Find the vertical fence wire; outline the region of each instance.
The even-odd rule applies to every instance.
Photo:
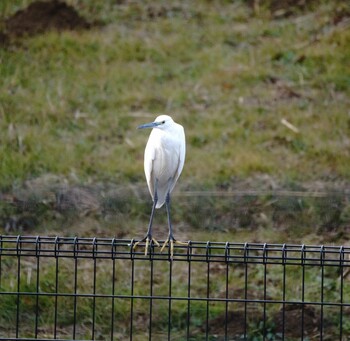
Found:
[[[284,340],[285,336],[285,322],[286,296],[286,263],[287,253],[286,244],[283,244],[282,249],[282,333],[281,331],[282,340]]]
[[[187,287],[187,306],[186,325],[186,337],[188,341],[190,337],[190,327],[191,307],[191,271],[192,257],[191,259],[192,253],[192,246],[190,241],[188,246],[187,253],[187,261],[188,265],[187,272],[188,270]]]
[[[16,322],[16,338],[19,338],[20,316],[20,295],[21,289],[20,291],[21,273],[21,259],[20,255],[21,249],[21,238],[19,235],[17,238],[16,248],[17,250],[17,298],[16,305],[17,309]]]
[[[267,253],[267,246],[266,242],[263,246],[263,340],[265,341],[266,339],[266,329],[267,331],[266,322],[267,322],[266,317],[266,309],[267,289],[267,265],[266,261]]]
[[[40,238],[41,237],[37,236],[36,241],[36,294],[35,315],[35,338],[39,337],[38,336],[38,331],[39,311],[39,295],[40,271]]]
[[[95,340],[95,321],[96,315],[95,317],[96,311],[96,278],[97,266],[96,262],[97,262],[96,258],[97,248],[96,238],[94,238],[93,241],[93,294],[92,301],[93,299],[92,306],[92,324],[91,339],[94,340]]]
[[[342,341],[343,339],[343,302],[344,278],[344,247],[342,246],[340,247],[339,258],[339,264],[340,284],[340,308],[339,306],[340,311],[339,318],[340,322],[340,326],[339,331],[340,331],[339,336],[339,340]]]
[[[247,313],[248,293],[248,268],[249,270],[248,264],[249,248],[248,243],[245,243],[244,246],[244,293],[244,340],[248,339],[247,338],[247,323],[248,325],[247,317]]]
[[[324,247],[322,244],[320,251],[320,268],[321,274],[320,293],[320,304],[321,302],[320,310],[321,308],[320,317],[320,340],[322,341],[323,339],[323,332],[324,312],[324,304],[323,306],[324,298]]]
[[[225,305],[225,315],[224,328],[225,340],[229,339],[228,338],[228,308],[229,288],[229,243],[228,241],[225,246],[225,264],[226,262],[225,271],[225,300],[226,298]]]
[[[77,315],[77,302],[78,296],[77,296],[78,276],[78,261],[77,254],[79,246],[78,245],[78,239],[76,236],[74,239],[74,250],[73,248],[74,254],[74,292],[73,301],[74,299],[73,308],[73,332],[72,337],[74,341],[76,338]]]
[[[114,340],[114,324],[115,304],[115,283],[116,277],[115,279],[116,273],[116,268],[115,270],[116,265],[115,263],[116,261],[114,257],[113,257],[115,250],[115,239],[113,239],[112,246],[111,254],[112,258],[112,285],[111,292],[112,296],[111,301],[111,340]],[[131,331],[130,334],[131,336]]]
[[[305,245],[302,245],[301,250],[301,269],[302,273],[301,284],[301,303],[302,301],[301,308],[301,333],[300,338],[301,336],[301,341],[304,339],[304,326],[305,308],[305,304],[304,306],[305,298]]]
[[[172,298],[171,300],[172,294],[172,281],[173,273],[172,275],[173,267],[173,262],[171,261],[169,261],[169,277],[168,281],[169,283],[168,294],[169,298],[168,303],[168,340],[170,341],[171,339],[172,320],[171,316],[172,310]]]
[[[55,293],[58,294],[59,290],[58,284],[59,276],[59,237],[56,236],[54,243],[54,247],[55,267]],[[55,295],[54,298],[54,339],[58,338],[57,337],[57,333],[58,313],[58,295]]]
[[[152,339],[152,332],[153,308],[153,290],[154,284],[153,286],[154,274],[154,264],[151,260],[150,262],[150,293],[149,298],[150,296],[149,305],[149,340],[151,341]],[[151,254],[150,255],[151,257]]]
[[[130,341],[134,340],[133,339],[133,330],[134,310],[134,290],[135,276],[135,272],[134,253],[132,252],[134,245],[134,241],[132,240],[130,244],[131,244],[130,248],[131,268],[131,279],[130,288],[131,286],[130,293],[130,333],[129,331],[130,337]]]
[[[209,338],[209,309],[210,285],[210,264],[209,260],[210,246],[210,242],[208,241],[206,245],[206,262],[207,266],[206,283],[206,295],[207,299],[206,304],[206,320],[205,318],[206,324],[206,329],[205,327],[206,333],[205,337],[207,341]]]

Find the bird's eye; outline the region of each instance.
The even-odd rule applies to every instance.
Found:
[[[162,124],[165,124],[165,120],[164,121],[163,119]]]

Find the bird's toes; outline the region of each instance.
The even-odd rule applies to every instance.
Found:
[[[184,242],[176,240],[174,240],[174,243],[180,245],[187,246],[188,244],[188,242]]]
[[[132,248],[135,250],[137,246],[141,243],[145,242],[145,253],[143,254],[147,255],[149,246],[153,243],[158,247],[160,247],[160,245],[158,241],[154,238],[152,236],[148,236],[148,234],[146,237],[139,241],[135,243],[134,244]]]
[[[148,248],[150,239],[149,241],[149,237],[146,238],[145,251],[145,256],[147,256]]]
[[[161,253],[167,245],[169,245],[170,251],[170,257],[171,261],[173,259],[174,249],[174,242],[175,242],[173,238],[167,238],[167,239],[164,243],[161,249]]]
[[[162,246],[160,251],[163,252],[164,248],[168,245],[169,241],[169,238],[167,238],[163,244],[163,246]]]
[[[172,238],[170,241],[170,257],[171,261],[173,259],[174,249],[174,241]]]
[[[156,244],[157,247],[160,247],[160,245],[158,241],[154,238],[152,236],[152,240],[154,244]]]
[[[140,242],[139,240],[138,242],[137,242],[133,245],[133,249],[137,249],[136,248]]]

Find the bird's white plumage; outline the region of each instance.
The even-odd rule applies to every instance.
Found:
[[[165,202],[167,194],[172,191],[182,171],[184,165],[186,149],[185,144],[185,135],[183,127],[179,124],[175,123],[171,117],[166,115],[160,115],[155,119],[153,128],[150,135],[145,149],[144,160],[144,170],[149,190],[153,200],[155,195],[155,185],[157,181],[157,192],[158,198],[156,208],[162,207]]]
[[[162,207],[166,202],[166,208],[168,219],[169,234],[162,247],[161,252],[168,244],[170,251],[170,259],[173,260],[174,248],[174,244],[188,245],[186,243],[180,242],[175,239],[173,233],[170,215],[170,194],[174,187],[182,171],[184,164],[186,150],[185,143],[185,134],[182,126],[174,122],[170,116],[162,115],[157,117],[155,121],[151,123],[144,124],[138,127],[139,129],[148,128],[153,128],[150,135],[145,149],[144,160],[144,169],[149,190],[153,200],[153,204],[147,232],[145,237],[141,240],[135,243],[133,247],[135,249],[139,243],[145,242],[145,255],[147,255],[148,248],[151,242],[160,247],[158,241],[152,236],[152,227],[155,209]]]

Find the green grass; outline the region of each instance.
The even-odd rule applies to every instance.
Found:
[[[272,20],[263,16],[254,16],[243,3],[214,5],[206,2],[190,5],[180,4],[173,17],[163,16],[153,20],[147,17],[148,9],[159,6],[145,3],[120,6],[107,4],[108,18],[103,8],[72,1],[92,20],[99,19],[100,14],[107,25],[83,32],[50,33],[24,40],[22,46],[0,50],[2,87],[1,96],[1,160],[2,188],[48,172],[65,176],[74,173],[80,181],[110,179],[114,182],[143,181],[141,160],[146,136],[134,129],[139,123],[151,120],[160,112],[170,113],[186,127],[188,154],[183,176],[183,182],[214,186],[230,180],[232,176],[245,177],[260,173],[268,173],[283,179],[307,180],[326,175],[349,179],[348,163],[349,155],[344,145],[348,131],[347,113],[350,78],[346,62],[350,56],[349,31],[330,23],[339,4],[330,2],[318,7],[316,12],[307,14],[307,18]],[[300,134],[294,134],[279,122],[284,117],[300,129]],[[11,14],[17,7],[6,5],[4,13]],[[290,88],[300,97],[289,96]],[[277,79],[277,83],[270,83],[271,78]],[[167,4],[168,11],[175,10]],[[314,34],[319,38],[313,43]]]
[[[346,243],[350,218],[348,198],[338,194],[323,197],[276,197],[271,195],[235,197],[217,196],[204,197],[200,196],[181,197],[182,191],[270,189],[269,183],[276,183],[279,189],[298,190],[322,188],[340,190],[350,182],[349,158],[350,36],[348,21],[350,10],[346,1],[321,1],[309,11],[298,10],[291,16],[275,18],[267,4],[255,11],[244,1],[230,1],[156,2],[132,2],[69,0],[89,21],[101,23],[86,32],[52,32],[16,41],[8,47],[0,47],[0,191],[6,200],[0,201],[0,216],[5,220],[16,216],[31,223],[22,232],[27,234],[139,237],[145,232],[150,206],[148,194],[144,194],[143,153],[148,134],[135,130],[139,124],[153,120],[160,113],[169,114],[186,129],[187,159],[179,184],[180,191],[174,195],[173,215],[177,238],[181,240],[222,240],[304,243]],[[79,185],[94,189],[99,193],[99,211],[59,210],[55,205],[59,189]],[[91,298],[79,301],[79,337],[89,337],[91,318]],[[71,333],[73,301],[68,296],[59,299],[61,333]],[[13,325],[16,313],[13,309],[16,296],[1,296],[0,325]],[[102,300],[96,300],[96,316],[102,337],[108,334],[111,307]],[[53,297],[40,298],[40,323],[44,334],[52,325]],[[159,303],[155,308],[158,317],[153,328],[161,340],[166,333],[167,306]],[[28,336],[34,323],[32,313],[36,306],[35,298],[23,297],[24,309],[20,318],[28,327]],[[17,0],[0,2],[0,15],[5,19],[33,0]],[[129,306],[117,304],[116,319],[121,337],[128,332]],[[55,282],[54,264],[45,264],[40,289],[53,293]],[[180,341],[184,325],[183,304],[175,301],[173,312],[174,333],[178,330]],[[199,303],[193,305],[194,340],[199,340],[195,334],[203,325],[206,307]],[[100,265],[97,286],[99,292],[108,293],[111,267]],[[290,268],[288,292],[291,298],[299,296],[300,273]],[[60,274],[59,290],[70,291],[72,282],[71,264],[67,263]],[[311,301],[319,296],[318,269],[310,269],[305,276],[315,283],[306,294]],[[270,295],[277,298],[280,293],[281,281],[279,270],[271,269]],[[148,303],[138,299],[135,308],[138,312],[137,329],[148,314]],[[165,213],[156,216],[155,233],[159,239],[165,238]],[[128,293],[129,277],[123,277],[122,264],[118,264],[119,291]],[[334,274],[328,274],[325,293],[331,301],[333,287],[339,285]],[[231,271],[231,280],[242,286],[242,268]],[[15,273],[2,280],[2,288],[11,292]],[[192,284],[194,292],[203,295],[204,282],[199,279]],[[213,320],[224,312],[223,306],[212,305],[211,310]],[[298,128],[299,133],[293,132],[280,122],[283,118]],[[261,336],[259,321],[252,321],[256,340]],[[33,282],[24,282],[22,290],[36,291]],[[91,278],[87,279],[79,290],[91,291]],[[86,262],[82,276],[90,275],[92,263]],[[148,281],[148,269],[145,264],[139,278]],[[160,281],[156,290],[166,292],[168,283]],[[222,276],[218,276],[215,288],[220,295]],[[173,288],[178,296],[184,295],[184,287]],[[254,281],[262,277],[258,270],[252,272]],[[186,274],[179,273],[178,282],[186,280]],[[137,287],[137,293],[147,292],[146,287]],[[136,334],[140,340],[145,338],[140,329]],[[7,197],[12,195],[18,199],[15,204]],[[17,264],[8,264],[9,270]],[[6,233],[2,224],[0,232]]]

